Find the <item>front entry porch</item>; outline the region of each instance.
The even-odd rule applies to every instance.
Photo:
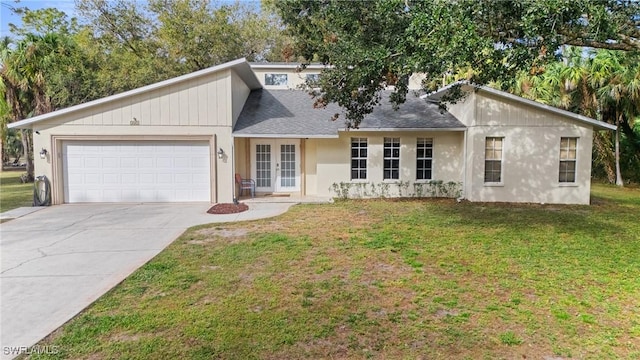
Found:
[[[298,139],[252,138],[235,138],[235,172],[241,175],[242,179],[252,179],[255,183],[255,201],[272,201],[281,202],[287,199],[296,199],[290,202],[300,202],[300,198],[304,196],[304,174],[302,170],[304,165],[304,140]],[[247,191],[239,197],[244,200],[250,197]]]

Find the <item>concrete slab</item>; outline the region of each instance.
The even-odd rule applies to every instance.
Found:
[[[40,210],[44,209],[44,207],[21,207],[19,208],[14,209],[1,213],[0,214],[0,220],[14,219],[17,218],[27,215]]]
[[[188,228],[200,224],[251,220],[279,215],[287,211],[295,203],[251,203],[247,212],[225,215],[212,215],[206,213],[211,204],[86,204],[53,206],[22,215],[0,225],[0,343],[3,349],[0,358],[5,359],[16,357],[18,353],[7,354],[8,347],[22,347],[26,350],[77,314],[160,252]]]

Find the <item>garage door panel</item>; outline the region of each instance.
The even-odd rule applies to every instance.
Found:
[[[136,168],[137,166],[137,162],[135,158],[120,158],[120,168]]]
[[[136,143],[128,141],[73,141],[63,143],[63,162],[65,202],[169,202],[192,201],[210,201],[210,151],[208,142],[173,141],[148,141]]]
[[[111,168],[119,168],[120,166],[120,159],[115,157],[104,157],[106,158],[102,158],[102,168],[106,168],[104,169]]]
[[[84,176],[84,183],[89,186],[92,185],[99,185],[103,183],[103,179],[101,175],[102,174],[92,173],[86,173]]]

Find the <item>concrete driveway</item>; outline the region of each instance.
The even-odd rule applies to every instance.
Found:
[[[39,349],[24,349],[33,345],[70,319],[161,251],[189,227],[200,224],[251,219],[274,216],[286,211],[293,204],[252,204],[247,212],[231,215],[210,215],[205,213],[210,204],[93,204],[53,206],[4,223],[0,227],[1,290],[0,337],[2,348],[1,358],[14,358],[19,352],[34,351]],[[45,348],[40,351],[52,351]]]

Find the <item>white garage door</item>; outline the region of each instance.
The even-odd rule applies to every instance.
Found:
[[[177,202],[210,201],[210,151],[209,142],[177,141],[70,141],[63,144],[64,197],[66,203],[85,202]]]

